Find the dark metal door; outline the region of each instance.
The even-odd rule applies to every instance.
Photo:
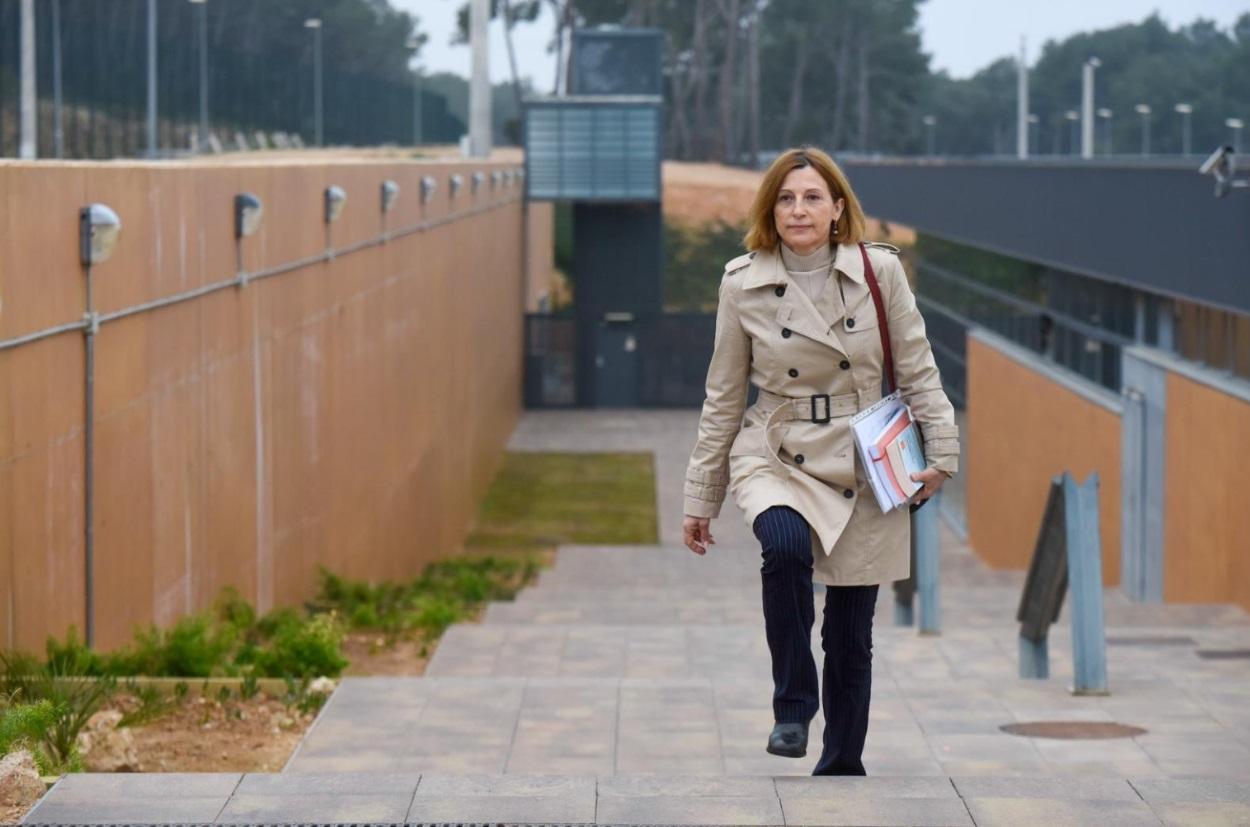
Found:
[[[598,327],[596,338],[595,377],[595,405],[601,407],[637,407],[639,403],[639,352],[636,327],[633,322],[633,315],[627,313],[615,314],[609,313]]]

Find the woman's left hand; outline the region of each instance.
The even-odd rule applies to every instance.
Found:
[[[935,468],[928,468],[920,472],[912,473],[910,478],[914,481],[922,482],[924,487],[915,494],[916,502],[923,502],[937,493],[947,478],[945,473]]]

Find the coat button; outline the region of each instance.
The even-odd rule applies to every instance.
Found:
[[[850,369],[851,365],[849,361],[843,359],[840,363],[840,368],[844,370]]]
[[[783,328],[782,333],[782,338],[789,338],[791,335],[791,330],[787,328]]]
[[[785,286],[779,286],[775,288],[775,295],[779,297],[784,296],[786,290]]]
[[[844,491],[844,498],[850,499],[854,497],[854,491],[849,489]]]
[[[797,369],[790,368],[788,372],[789,376],[793,378],[798,376],[798,372]]]
[[[852,318],[847,318],[845,325],[848,328],[854,328],[855,324],[855,320]]]
[[[794,457],[796,464],[800,465],[803,464],[805,460],[804,455],[798,454]]]

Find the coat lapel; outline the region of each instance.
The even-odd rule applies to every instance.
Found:
[[[831,321],[826,321],[816,306],[806,294],[789,276],[781,262],[780,255],[773,251],[759,251],[753,259],[743,284],[743,289],[754,289],[782,285],[786,288],[784,296],[776,299],[778,306],[774,319],[779,325],[790,329],[808,338],[826,345],[845,355],[846,350],[834,332]],[[837,291],[837,284],[829,284],[827,289]],[[862,275],[862,262],[860,269]]]

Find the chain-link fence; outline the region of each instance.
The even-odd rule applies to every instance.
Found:
[[[157,153],[166,157],[199,147],[201,25],[207,44],[208,127],[213,137],[204,148],[238,149],[314,143],[314,33],[287,12],[280,29],[275,26],[274,7],[261,0],[208,0],[206,5],[180,0],[156,0]],[[147,0],[34,0],[37,98],[37,144],[39,157],[96,158],[140,156],[148,153],[148,45],[149,5]],[[412,144],[419,133],[424,143],[454,143],[466,131],[463,121],[449,112],[445,98],[420,88],[416,78],[347,70],[335,57],[352,54],[348,46],[333,43],[335,32],[329,20],[323,28],[323,134],[326,145]],[[20,0],[0,0],[0,156],[16,156],[19,148]],[[422,105],[419,123],[414,109],[419,94]]]

